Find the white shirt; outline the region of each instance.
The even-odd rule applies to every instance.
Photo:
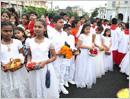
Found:
[[[65,45],[65,41],[67,40],[67,33],[63,31],[60,33],[56,30],[54,29],[53,33],[50,34],[53,34],[49,36],[49,39],[52,40],[53,43],[55,48],[56,53],[58,53],[58,52],[63,45]]]

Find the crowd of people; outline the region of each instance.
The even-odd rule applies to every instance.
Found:
[[[122,72],[129,76],[129,23],[121,22],[119,23],[115,17],[111,20],[104,19],[94,18],[90,20],[86,20],[83,16],[79,17],[71,16],[68,18],[66,13],[62,12],[58,15],[51,13],[49,15],[45,13],[39,18],[37,18],[37,13],[34,11],[32,11],[28,14],[23,14],[21,21],[13,8],[7,8],[6,11],[2,12],[1,17],[1,69],[2,67],[1,73],[2,77],[1,82],[1,92],[2,90],[1,97],[4,98],[60,98],[60,91],[64,94],[69,94],[69,91],[65,87],[69,87],[69,83],[77,86],[77,88],[86,88],[91,89],[93,84],[96,84],[96,79],[102,77],[105,73],[109,71],[113,72],[113,66],[119,66],[121,74]],[[20,68],[12,72],[5,69],[6,64],[10,62],[10,58],[16,59],[21,58],[23,66]],[[78,51],[81,53],[72,56],[72,58],[68,59],[61,53],[59,52],[62,46],[65,45],[69,46],[69,50],[73,52]],[[38,62],[39,67],[33,70],[28,68],[28,64],[32,62]],[[88,51],[97,49],[98,53],[95,57],[90,55]],[[46,76],[49,71],[50,77]],[[48,88],[48,84],[50,85]]]

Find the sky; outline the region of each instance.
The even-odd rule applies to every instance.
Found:
[[[78,5],[82,8],[87,12],[90,12],[90,9],[95,9],[97,7],[101,6],[105,6],[106,3],[107,5],[107,1],[64,1],[60,0],[62,1],[53,1],[53,9],[56,8],[54,7],[58,5],[60,9],[64,9],[68,6],[74,7],[72,6]],[[51,4],[50,3],[46,4],[48,5],[48,9],[51,8]],[[50,2],[52,1],[47,1]]]

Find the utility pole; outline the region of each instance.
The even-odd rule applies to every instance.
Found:
[[[51,11],[53,11],[53,1],[49,2],[46,3],[52,4],[51,5]]]

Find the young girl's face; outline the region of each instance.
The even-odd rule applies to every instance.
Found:
[[[26,16],[23,16],[22,19],[22,24],[27,24],[29,20],[28,20]]]
[[[15,24],[16,20],[15,21],[14,15],[13,17],[12,15],[10,20],[12,24]]]
[[[36,35],[37,36],[44,35],[44,31],[45,32],[47,28],[43,26],[45,25],[41,24],[43,23],[39,21],[36,21],[33,28],[34,32]]]
[[[90,33],[90,26],[87,26],[84,30],[85,35],[86,34]]]
[[[106,36],[109,36],[111,32],[110,31],[109,29],[106,33]]]
[[[9,26],[3,26],[1,29],[1,34],[4,39],[10,39],[12,37],[13,33],[13,29],[11,25],[7,25]]]
[[[14,33],[14,34],[17,39],[21,39],[24,35],[24,33],[23,32],[19,30],[15,30]]]
[[[80,26],[80,20],[76,25],[75,23],[75,27],[79,28]]]
[[[63,31],[67,32],[67,33],[69,36],[72,31],[72,29],[73,28],[69,27]]]
[[[46,21],[46,17],[45,19],[44,15],[42,15],[41,18],[42,19]]]
[[[1,17],[1,21],[3,22],[4,21],[9,21],[10,20],[8,14],[7,13],[3,13]]]

